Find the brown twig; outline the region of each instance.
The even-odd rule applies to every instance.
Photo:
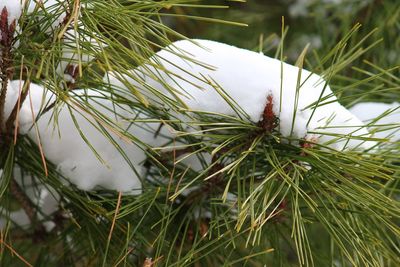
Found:
[[[31,107],[32,116],[32,120],[34,123],[34,127],[35,129],[38,146],[45,173],[46,178],[48,175],[48,170],[45,156],[42,144],[40,137],[39,129],[37,124],[35,121],[35,116],[33,112],[33,107],[32,98],[30,94],[29,93],[30,109]]]
[[[10,184],[9,188],[12,195],[21,206],[23,210],[24,210],[32,224],[34,224],[36,228],[35,231],[33,238],[35,241],[43,239],[43,234],[46,232],[43,225],[41,224],[36,225],[37,223],[37,219],[35,206],[31,200],[25,193],[20,186],[15,180],[13,177],[10,182]]]
[[[11,245],[10,245],[5,242],[4,243],[3,236],[1,236],[0,240],[0,244],[3,244],[9,251],[10,249],[10,252],[18,257],[26,266],[33,267],[33,265],[31,264],[14,249],[13,249]]]
[[[24,192],[21,188],[19,184],[16,182],[14,178],[10,180],[10,191],[13,196],[21,206],[27,215],[31,222],[35,221],[36,219],[36,212],[33,204],[31,200]]]
[[[15,18],[10,24],[8,18],[8,12],[6,7],[4,7],[1,12],[0,19],[0,37],[1,55],[0,76],[1,80],[0,107],[0,133],[6,132],[5,117],[4,119],[5,109],[5,101],[9,79],[11,79],[13,75],[12,60],[12,46],[14,37],[14,33],[16,28],[16,22]]]
[[[116,267],[122,263],[129,255],[130,254],[131,254],[134,249],[135,248],[130,247],[132,248],[129,248],[127,252],[126,251],[125,255],[113,266]]]
[[[185,201],[186,205],[190,205],[199,199],[203,199],[214,193],[219,192],[223,185],[225,187],[224,180],[224,173],[220,171],[224,168],[223,164],[218,162],[221,156],[221,153],[225,153],[225,150],[221,150],[212,157],[211,163],[212,167],[210,169],[207,174],[212,177],[205,181],[203,185],[198,189],[190,193],[187,197]]]
[[[115,226],[117,215],[118,215],[121,203],[122,196],[122,192],[119,192],[118,196],[117,205],[115,211],[115,212],[112,223],[109,234],[108,239],[108,241],[109,243],[112,237],[113,231]]]
[[[192,147],[187,147],[185,148],[179,149],[175,149],[168,151],[164,151],[160,152],[158,157],[157,157],[160,163],[164,165],[167,165],[170,161],[172,158],[174,163],[175,161],[175,159],[181,157],[181,156],[194,151]]]

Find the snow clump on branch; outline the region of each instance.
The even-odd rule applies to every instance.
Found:
[[[146,158],[145,150],[149,147],[159,146],[168,141],[160,137],[156,139],[153,135],[159,124],[155,122],[134,122],[141,119],[141,114],[135,114],[126,106],[119,106],[113,102],[110,96],[105,93],[90,89],[73,90],[69,95],[65,103],[55,107],[54,110],[44,111],[56,99],[54,94],[40,85],[30,83],[28,99],[22,104],[19,115],[20,129],[20,134],[26,134],[42,148],[44,156],[57,166],[60,173],[82,190],[91,190],[99,187],[134,194],[141,194],[141,183],[140,179],[142,164]],[[18,99],[20,87],[24,85],[24,81],[10,81],[7,93],[5,115],[8,116]],[[136,143],[130,140],[133,138],[141,141]],[[129,136],[124,136],[125,132]]]
[[[355,116],[340,104],[327,83],[319,76],[309,71],[254,52],[225,44],[206,40],[185,40],[175,42],[158,52],[150,59],[148,64],[141,66],[132,71],[130,77],[113,72],[107,73],[104,80],[109,81],[116,87],[125,88],[123,80],[129,82],[146,96],[156,102],[161,103],[153,94],[148,93],[149,89],[159,91],[173,99],[179,98],[189,110],[210,112],[228,115],[237,116],[237,112],[224,98],[230,98],[238,107],[246,112],[250,120],[255,123],[261,122],[269,128],[275,127],[283,137],[311,140],[318,140],[318,143],[339,150],[371,147],[373,142],[361,140],[369,137],[369,133],[362,122]],[[274,124],[270,121],[274,116],[279,123]]]
[[[157,90],[174,99],[178,97],[188,109],[237,116],[237,111],[225,101],[228,96],[247,114],[248,119],[268,131],[279,131],[283,137],[313,140],[339,150],[361,147],[369,147],[362,140],[352,139],[352,136],[368,137],[369,134],[360,120],[338,103],[326,82],[319,76],[310,72],[254,52],[215,42],[202,40],[176,42],[157,53],[151,58],[148,64],[141,66],[132,71],[142,80],[136,81],[129,78],[131,83],[152,101],[160,103],[155,94],[149,94],[149,87]],[[141,167],[146,158],[145,149],[155,147],[161,147],[169,141],[171,136],[155,138],[154,134],[159,126],[158,122],[142,122],[148,118],[128,106],[115,103],[110,93],[101,89],[78,89],[70,91],[64,96],[65,102],[58,102],[53,110],[44,112],[56,99],[55,95],[40,85],[29,84],[29,95],[21,107],[19,117],[20,134],[26,134],[41,147],[46,158],[56,164],[61,174],[83,190],[89,190],[99,187],[137,194],[141,192]],[[20,94],[24,81],[11,81],[7,91],[5,115],[10,114]],[[105,78],[114,86],[124,89],[119,91],[128,97],[131,93],[115,77],[117,73],[109,73]]]

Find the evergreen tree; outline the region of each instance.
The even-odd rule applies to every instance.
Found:
[[[223,2],[180,0],[146,1],[114,0],[20,1],[2,0],[0,22],[0,174],[0,266],[396,266],[400,264],[399,223],[399,103],[399,22],[400,6],[394,1],[291,1],[287,21],[280,19],[289,4],[258,1],[246,4],[232,3],[233,9],[222,9]],[[277,115],[277,94],[272,94],[262,101],[260,121],[254,121],[248,111],[231,89],[219,85],[212,75],[205,77],[192,72],[193,66],[202,65],[211,72],[218,73],[209,62],[225,59],[217,54],[208,62],[198,62],[189,51],[175,50],[171,43],[189,37],[199,37],[215,39],[257,51],[298,66],[294,77],[284,72],[277,78],[295,83],[293,98],[293,121]],[[348,121],[319,132],[309,127],[310,119],[299,125],[298,105],[311,94],[301,95],[307,72],[303,67],[323,77],[333,89],[333,95],[326,83],[310,86],[319,91],[313,104],[304,108],[316,113],[343,104],[363,120],[358,125]],[[207,81],[224,102],[213,110],[207,103],[194,110],[185,94],[190,86],[198,87]],[[255,74],[242,81],[228,75],[234,84],[252,85],[264,79]],[[256,20],[272,23],[270,28],[278,33],[259,35],[266,29],[253,28]],[[241,57],[243,65],[231,66],[233,73],[248,72],[248,57]],[[319,42],[308,35],[300,36],[309,29],[320,37]],[[377,101],[392,105],[355,104]],[[242,20],[252,25],[248,28],[237,22]],[[165,62],[178,68],[172,73]],[[240,54],[231,53],[228,57],[239,58]],[[296,134],[305,128],[308,135]],[[185,69],[180,60],[192,66]],[[277,70],[287,68],[280,62]],[[290,133],[282,133],[286,124]],[[223,112],[225,105],[231,112]],[[268,11],[273,5],[275,12]]]

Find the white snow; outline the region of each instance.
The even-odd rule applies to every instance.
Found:
[[[381,138],[387,138],[391,141],[400,141],[400,103],[394,102],[390,104],[375,102],[366,102],[364,103],[359,103],[354,106],[350,108],[350,111],[357,116],[367,124],[370,124],[369,128],[371,133],[374,133],[374,137]]]
[[[20,209],[19,210],[10,212],[8,215],[8,216],[5,214],[1,214],[0,219],[0,230],[4,230],[7,225],[7,221],[9,221],[5,218],[9,217],[10,221],[20,226],[21,227],[29,225],[30,221],[24,210]]]
[[[106,74],[105,80],[109,80],[115,87],[126,88],[122,80],[130,82],[136,90],[140,90],[145,95],[157,103],[157,99],[149,93],[149,88],[155,89],[173,98],[176,93],[190,110],[198,110],[236,116],[235,112],[218,91],[223,90],[232,99],[248,114],[251,121],[256,123],[262,119],[262,114],[267,102],[267,97],[272,96],[273,112],[279,119],[278,131],[285,137],[304,138],[309,139],[319,135],[319,143],[326,144],[333,148],[338,150],[355,148],[359,146],[368,147],[373,144],[349,138],[353,136],[368,137],[369,133],[365,128],[363,123],[340,104],[325,81],[319,76],[304,69],[301,70],[301,78],[299,68],[258,53],[217,42],[205,40],[182,40],[174,43],[155,54],[147,65],[141,66],[132,71],[130,76],[114,73]],[[313,113],[313,108],[309,106],[317,102],[320,97],[324,98]],[[153,64],[160,64],[163,66],[156,69]],[[300,81],[301,86],[297,86],[298,76]]]
[[[141,171],[141,165],[146,158],[144,145],[140,147],[112,129],[119,127],[121,132],[128,131],[132,136],[149,145],[154,146],[162,145],[167,140],[162,138],[155,139],[153,135],[159,123],[138,123],[131,125],[125,120],[124,115],[133,120],[133,113],[130,113],[122,107],[115,106],[113,102],[105,95],[90,89],[84,90],[74,90],[70,95],[66,104],[56,108],[54,113],[50,111],[40,116],[35,126],[33,125],[32,114],[36,117],[48,101],[55,99],[52,93],[39,85],[31,84],[30,90],[31,98],[26,100],[21,107],[20,118],[20,132],[27,135],[43,148],[44,154],[51,162],[57,165],[60,172],[73,183],[83,190],[89,190],[99,187],[121,191],[133,194],[141,193],[141,183],[139,178]],[[10,113],[18,96],[19,86],[24,83],[17,80],[10,82],[6,102],[6,115]],[[121,153],[99,129],[99,123],[107,129],[106,133],[110,135],[123,152],[124,151],[131,164],[125,159]],[[85,111],[84,106],[90,106],[100,112],[115,124],[109,126],[93,111]],[[37,139],[36,128],[40,131],[40,144]],[[90,142],[90,146],[83,140],[82,135]],[[79,127],[79,131],[75,124],[74,119]],[[30,103],[32,98],[32,110]],[[88,99],[87,104],[83,102]]]
[[[49,92],[45,92],[42,86],[32,83],[30,85],[30,97],[29,94],[24,102],[20,107],[19,112],[18,123],[19,129],[22,134],[26,134],[31,127],[33,117],[36,118],[43,105],[51,100],[56,98]],[[7,90],[7,95],[5,101],[5,116],[7,119],[16,104],[19,97],[20,93],[26,85],[24,81],[15,80],[9,82]],[[32,101],[32,109],[31,106],[31,99]]]

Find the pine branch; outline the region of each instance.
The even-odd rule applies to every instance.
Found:
[[[5,94],[14,73],[21,73],[27,90],[39,83],[57,97],[41,105],[37,122],[49,118],[39,130],[50,129],[54,136],[62,137],[71,130],[77,131],[100,161],[109,162],[98,150],[87,127],[116,147],[111,161],[120,156],[134,166],[143,188],[138,195],[120,194],[106,188],[95,188],[91,191],[83,191],[70,182],[62,164],[50,162],[51,156],[47,159],[48,175],[43,174],[43,153],[35,138],[19,135],[16,144],[11,141],[19,105],[14,105],[9,117],[0,116],[1,168],[5,169],[0,180],[1,191],[8,186],[10,194],[5,194],[4,205],[7,215],[18,203],[27,214],[34,229],[11,222],[12,234],[8,235],[12,248],[37,266],[59,265],[150,266],[270,266],[331,266],[338,264],[360,266],[397,266],[400,207],[397,198],[399,191],[398,142],[372,138],[378,145],[368,151],[337,151],[313,138],[296,138],[282,136],[279,131],[280,124],[272,96],[266,96],[260,121],[249,122],[243,108],[221,87],[216,86],[217,93],[234,111],[235,116],[205,111],[188,110],[178,98],[177,88],[163,80],[167,94],[145,83],[158,78],[164,67],[148,59],[175,39],[183,39],[182,30],[197,36],[211,36],[232,44],[253,49],[256,45],[267,54],[281,55],[281,59],[294,62],[304,46],[300,35],[320,33],[321,46],[310,45],[314,57],[304,58],[304,64],[318,73],[324,73],[341,101],[349,106],[362,100],[398,99],[398,67],[389,67],[388,51],[394,48],[398,37],[394,27],[396,4],[376,1],[363,7],[363,3],[351,3],[359,15],[345,13],[347,3],[312,3],[305,8],[313,14],[313,23],[307,18],[286,18],[287,23],[296,29],[288,31],[281,23],[281,17],[270,11],[272,1],[248,3],[244,9],[239,2],[232,10],[215,10],[183,0],[151,1],[95,1],[72,1],[54,4],[55,14],[44,2],[31,14],[24,14],[20,17],[19,47],[13,47],[0,68],[2,79],[0,110],[4,113]],[[256,31],[226,27],[222,32],[217,16],[237,20],[238,15],[255,26],[259,20],[264,22]],[[143,174],[124,145],[132,143],[156,163],[147,166],[147,173]],[[346,25],[379,3],[382,7],[371,20],[366,20],[364,29],[357,25],[349,31]],[[9,174],[15,165],[35,179],[33,185],[19,184]],[[42,202],[43,192],[57,195],[56,201],[63,209],[49,212]],[[385,23],[385,34],[394,40],[377,47],[380,30],[370,31],[380,23]],[[373,120],[365,126],[379,133],[385,128],[396,130],[397,124],[380,124]],[[8,247],[0,258],[0,265],[13,266],[15,259]],[[148,144],[135,131],[136,127],[153,139],[166,138],[159,144]],[[282,38],[270,31],[259,37],[258,32],[265,32],[265,22],[278,32],[282,28]],[[276,14],[287,12],[287,4],[273,2]],[[329,96],[321,97],[311,107],[323,107],[328,104]],[[63,129],[63,119],[69,116],[73,119],[72,129]],[[116,80],[102,80],[108,70],[118,74]],[[352,141],[346,134],[333,134],[332,139]],[[43,226],[50,221],[55,224],[54,229],[45,234]],[[99,170],[93,167],[88,174],[78,177],[80,182]],[[41,234],[41,246],[31,246],[31,239],[38,239]],[[21,106],[29,91],[24,89],[19,97]],[[194,77],[189,83],[194,86],[205,77]],[[204,16],[212,16],[210,27],[203,23]],[[66,47],[76,57],[72,59],[63,52]],[[138,65],[146,68],[144,73],[136,73]],[[37,199],[30,198],[30,189],[38,194]],[[179,33],[168,27],[181,27]],[[66,64],[65,70],[60,71],[60,63]],[[371,139],[362,135],[359,140],[366,141]],[[75,34],[67,34],[73,25]],[[75,172],[74,166],[68,166],[68,171]],[[64,74],[69,74],[70,80],[64,80]],[[210,76],[210,84],[217,81]],[[82,59],[90,55],[88,62]]]

